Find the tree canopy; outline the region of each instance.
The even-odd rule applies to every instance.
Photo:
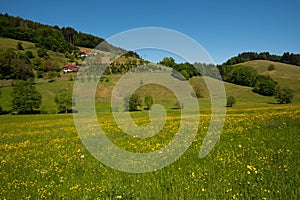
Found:
[[[33,81],[28,80],[30,81],[16,81],[14,84],[12,96],[12,109],[13,113],[18,114],[32,113],[40,107],[41,103],[42,97],[40,93],[36,88],[34,85]]]

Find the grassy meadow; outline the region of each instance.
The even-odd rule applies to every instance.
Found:
[[[150,173],[134,174],[121,172],[105,166],[90,155],[82,144],[74,125],[72,114],[24,115],[16,116],[8,115],[0,116],[0,150],[0,199],[7,199],[298,199],[300,195],[299,183],[300,179],[300,136],[300,105],[294,105],[290,106],[280,106],[249,108],[236,108],[228,109],[226,121],[220,140],[212,151],[203,160],[198,157],[200,148],[209,123],[209,114],[202,114],[197,135],[191,147],[174,163],[162,169]],[[98,113],[99,121],[109,138],[120,147],[133,152],[145,152],[161,148],[175,135],[178,127],[180,111],[172,111],[168,117],[166,126],[157,136],[150,139],[140,139],[132,138],[117,129],[110,112]],[[145,124],[146,111],[133,113],[133,116],[138,123]]]

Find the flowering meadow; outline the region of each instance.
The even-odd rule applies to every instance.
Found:
[[[104,165],[92,156],[83,145],[75,127],[72,114],[18,115],[0,115],[0,199],[173,199],[300,199],[300,106],[296,105],[283,106],[276,105],[267,107],[253,108],[235,108],[227,109],[226,121],[219,141],[211,152],[205,158],[199,159],[199,152],[209,124],[210,117],[209,110],[201,112],[199,129],[194,141],[187,151],[177,160],[170,165],[162,169],[147,173],[127,173],[118,171]],[[134,152],[150,152],[161,148],[170,142],[176,133],[180,122],[180,110],[173,110],[168,113],[167,121],[164,128],[154,137],[147,139],[134,138],[124,133],[117,127],[110,112],[104,112],[98,113],[99,123],[109,139],[122,149]],[[137,124],[142,125],[149,124],[148,111],[132,112],[132,116]]]

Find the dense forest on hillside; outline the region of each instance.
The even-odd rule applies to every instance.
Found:
[[[104,41],[104,39],[88,34],[76,31],[74,28],[68,27],[64,27],[60,28],[57,26],[51,26],[42,24],[28,20],[25,20],[19,17],[10,16],[7,14],[0,14],[0,37],[4,37],[36,43],[37,47],[41,47],[50,50],[63,53],[67,52],[71,52],[76,49],[76,46],[91,48],[95,48],[98,44]]]
[[[278,62],[295,65],[300,66],[300,54],[295,54],[287,52],[286,52],[281,56],[271,54],[268,52],[263,52],[259,53],[253,52],[245,52],[240,54],[239,54],[236,56],[231,58],[224,63],[222,64],[225,65],[233,65],[249,61],[254,60],[267,60],[271,61]]]

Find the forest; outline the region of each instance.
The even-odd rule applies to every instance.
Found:
[[[9,38],[36,43],[36,46],[50,50],[63,53],[67,52],[71,52],[77,49],[76,47],[80,46],[81,47],[94,48],[100,43],[104,41],[104,39],[88,34],[76,31],[74,28],[68,27],[62,27],[45,25],[35,22],[29,20],[25,20],[19,17],[10,16],[7,14],[0,14],[0,37],[4,37]]]

